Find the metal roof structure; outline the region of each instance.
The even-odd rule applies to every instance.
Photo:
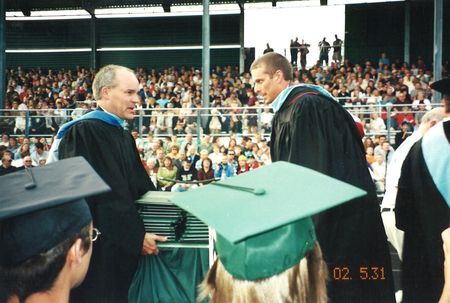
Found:
[[[58,0],[41,0],[37,1],[23,0],[5,0],[5,7],[6,11],[16,11],[25,10],[32,11],[55,10],[99,9],[114,8],[129,8],[167,6],[179,6],[202,5],[202,0],[128,0],[124,1],[120,0],[66,0],[62,1]],[[274,4],[278,2],[295,1],[309,1],[307,0],[211,0],[208,2],[212,5],[217,4],[235,4],[258,3],[266,2]]]

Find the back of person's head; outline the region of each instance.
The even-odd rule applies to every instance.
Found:
[[[236,279],[225,269],[219,257],[215,262],[203,282],[199,287],[199,300],[203,300],[210,294],[212,294],[210,303],[227,302],[277,303],[290,302],[296,302],[300,303],[307,302],[316,303],[327,302],[326,282],[328,273],[326,265],[322,257],[322,253],[319,245],[316,241],[314,248],[310,251],[296,264],[280,274],[264,279],[253,281]]]
[[[435,108],[425,113],[423,117],[421,119],[421,124],[426,123],[433,121],[439,122],[440,121],[445,118],[445,109],[441,107],[437,108]]]
[[[45,252],[27,259],[26,261],[17,266],[6,268],[0,265],[0,284],[3,289],[0,292],[4,294],[15,294],[18,298],[20,302],[24,302],[26,298],[33,294],[47,292],[52,289],[57,278],[65,264],[68,252],[75,245],[79,245],[84,254],[89,251],[91,244],[90,230],[91,223],[81,229],[78,233],[67,239]]]
[[[254,61],[251,66],[249,70],[253,70],[257,68],[264,68],[266,73],[272,76],[279,70],[282,72],[285,80],[289,81],[293,80],[293,70],[291,65],[285,57],[280,54],[274,52],[270,52],[265,54]]]
[[[96,74],[92,86],[93,94],[95,100],[101,100],[101,89],[104,87],[114,87],[117,85],[116,80],[116,72],[121,69],[126,70],[132,73],[134,73],[132,70],[123,66],[115,65],[107,65],[101,68]]]
[[[38,302],[64,302],[63,296],[83,281],[88,269],[92,252],[91,242],[96,240],[97,230],[92,228],[92,216],[85,197],[110,191],[109,187],[96,173],[83,157],[74,157],[28,171],[23,170],[0,177],[0,184],[9,189],[10,195],[0,195],[0,303],[8,300],[24,302],[30,295]]]
[[[35,145],[35,149],[43,150],[44,149],[44,145],[40,142],[37,142]]]

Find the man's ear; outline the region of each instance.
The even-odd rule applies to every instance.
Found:
[[[281,70],[277,70],[274,75],[275,80],[278,82],[282,81],[283,79],[284,81],[284,76],[282,71]]]
[[[86,253],[83,248],[82,239],[78,238],[73,244],[70,248],[67,254],[66,261],[70,266],[77,266],[82,263],[82,259],[85,253]]]
[[[102,87],[100,91],[100,99],[108,99],[109,96],[110,88],[105,86],[106,87]]]

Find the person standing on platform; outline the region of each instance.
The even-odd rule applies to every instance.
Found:
[[[441,233],[449,226],[450,212],[449,208],[450,200],[450,112],[450,79],[448,78],[432,83],[431,88],[443,94],[442,98],[446,114],[445,118],[426,133],[423,138],[414,144],[405,159],[401,170],[395,207],[396,227],[404,231],[402,274],[403,302],[438,302],[444,283],[444,275],[442,271],[444,263],[444,255],[442,249]]]
[[[263,52],[263,54],[270,53],[268,52],[272,52],[274,51],[273,48],[270,47],[269,43],[267,43],[266,46],[266,48]]]
[[[363,189],[369,194],[364,197],[355,199],[344,205],[333,208],[317,215],[315,221],[317,236],[330,273],[339,272],[344,268],[354,277],[344,281],[333,275],[327,288],[331,302],[395,302],[389,250],[376,196],[375,189],[368,170],[361,138],[352,116],[326,91],[319,86],[302,84],[289,86],[293,79],[292,68],[287,59],[278,53],[271,53],[258,58],[250,68],[255,86],[255,92],[264,97],[266,103],[270,104],[275,112],[270,147],[273,162],[286,161],[307,167]],[[369,269],[383,270],[383,278],[369,281],[364,273]]]
[[[325,66],[328,66],[329,60],[329,52],[331,48],[331,47],[328,41],[327,43],[325,36],[322,41],[320,41],[318,45],[320,49],[319,60],[318,65],[322,67],[323,61],[325,61]]]
[[[295,41],[291,39],[290,46],[291,62],[292,66],[297,66],[298,54],[300,45],[298,41],[298,38],[296,38]]]
[[[300,44],[300,49],[299,47],[300,55],[300,62],[302,70],[304,71],[306,70],[307,60],[307,54],[309,53],[309,49],[308,48],[310,45],[304,42],[304,40],[302,40],[302,44]]]
[[[140,254],[158,254],[157,241],[164,241],[166,238],[145,232],[143,223],[138,213],[134,201],[147,192],[155,189],[143,166],[134,140],[129,131],[124,128],[126,120],[133,120],[135,113],[135,106],[138,102],[139,83],[133,71],[125,67],[114,65],[107,65],[99,70],[93,81],[93,92],[99,109],[85,115],[78,120],[70,122],[61,127],[51,151],[50,159],[58,158],[63,159],[82,155],[111,188],[111,192],[103,194],[87,199],[93,218],[94,225],[102,231],[102,240],[94,248],[90,267],[84,283],[72,293],[71,302],[128,302],[128,290],[136,270]]]
[[[342,61],[342,50],[343,42],[342,40],[338,38],[337,33],[335,36],[335,40],[333,43],[333,55],[332,59],[334,60],[338,67],[341,65]]]

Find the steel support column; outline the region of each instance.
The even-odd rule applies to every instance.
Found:
[[[410,31],[411,25],[410,21],[411,11],[411,4],[409,0],[405,0],[404,25],[404,62],[408,63],[409,65],[410,61]]]
[[[434,43],[433,58],[433,62],[434,70],[433,68],[434,81],[440,80],[442,77],[442,42],[443,20],[443,0],[435,0],[434,5],[435,3],[434,10]],[[434,91],[434,99],[433,103],[439,103],[441,99],[441,94]]]
[[[6,104],[6,76],[5,72],[6,68],[6,55],[5,51],[6,47],[6,14],[5,1],[0,1],[0,93],[1,91],[0,100],[0,109],[4,109]]]
[[[209,92],[210,70],[210,25],[209,4],[209,0],[203,0],[203,5],[202,28],[202,107],[205,108],[209,107]],[[197,139],[199,143],[200,137],[200,123],[197,127]],[[198,123],[200,119],[198,117]]]

